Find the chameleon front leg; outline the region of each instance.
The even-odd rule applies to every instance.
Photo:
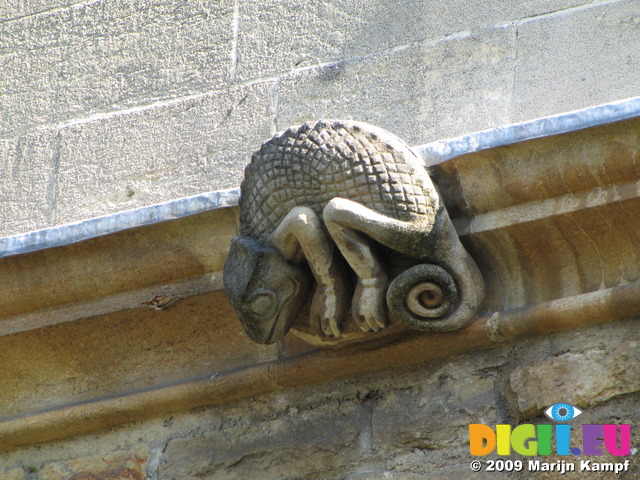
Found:
[[[316,280],[317,286],[312,299],[310,313],[310,320],[312,328],[329,336],[339,337],[341,333],[341,325],[345,315],[348,303],[348,296],[344,273],[341,268],[339,256],[327,236],[318,217],[313,210],[307,207],[294,207],[270,236],[270,242],[282,253],[286,260],[296,262],[300,260],[300,252],[307,261]]]
[[[385,295],[388,284],[388,277],[378,257],[375,253],[371,236],[363,232],[363,224],[371,227],[373,222],[380,228],[384,228],[383,216],[376,213],[352,201],[340,198],[334,198],[324,207],[323,216],[326,227],[342,254],[358,277],[352,304],[352,315],[354,320],[363,331],[377,331],[385,327],[387,323],[385,304]],[[363,208],[352,208],[356,206]]]

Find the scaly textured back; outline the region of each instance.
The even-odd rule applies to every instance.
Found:
[[[240,214],[240,234],[256,238],[264,237],[272,233],[292,208],[296,206],[310,207],[320,216],[325,205],[334,197],[348,198],[390,217],[409,222],[419,217],[436,218],[437,197],[430,179],[421,162],[403,141],[383,130],[363,123],[348,121],[321,121],[314,124],[304,124],[296,129],[289,129],[265,143],[252,157],[251,162],[245,169],[245,177],[241,185]]]

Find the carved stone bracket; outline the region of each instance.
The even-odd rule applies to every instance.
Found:
[[[252,157],[241,186],[239,235],[234,237],[224,268],[224,286],[231,303],[247,334],[258,343],[275,343],[290,330],[311,344],[338,344],[358,340],[383,329],[408,327],[427,332],[451,331],[463,327],[477,314],[484,296],[484,282],[479,270],[460,242],[446,210],[422,162],[404,142],[385,130],[361,122],[328,120],[289,129],[266,142]]]

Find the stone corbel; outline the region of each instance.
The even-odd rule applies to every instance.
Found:
[[[321,121],[289,129],[265,143],[252,157],[241,186],[239,235],[234,237],[224,271],[225,290],[247,334],[256,342],[269,344],[279,341],[289,330],[312,344],[333,345],[360,340],[383,329],[407,327],[427,332],[441,332],[457,330],[469,323],[479,310],[484,296],[484,281],[476,264],[462,245],[445,208],[422,162],[408,146],[393,134],[374,126],[354,121]]]

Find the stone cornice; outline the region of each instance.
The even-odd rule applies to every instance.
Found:
[[[0,448],[5,449],[61,438],[169,412],[215,404],[389,367],[412,365],[469,351],[494,347],[527,335],[541,335],[640,315],[640,102],[639,98],[489,131],[419,147],[464,244],[479,265],[488,286],[484,313],[463,331],[425,336],[396,327],[372,336],[370,341],[334,349],[317,349],[289,336],[281,346],[258,346],[248,341],[227,305],[221,289],[221,273],[229,242],[236,229],[237,190],[214,192],[74,224],[0,239],[0,283],[6,293],[0,301],[0,348],[5,354],[5,378],[0,398]]]

